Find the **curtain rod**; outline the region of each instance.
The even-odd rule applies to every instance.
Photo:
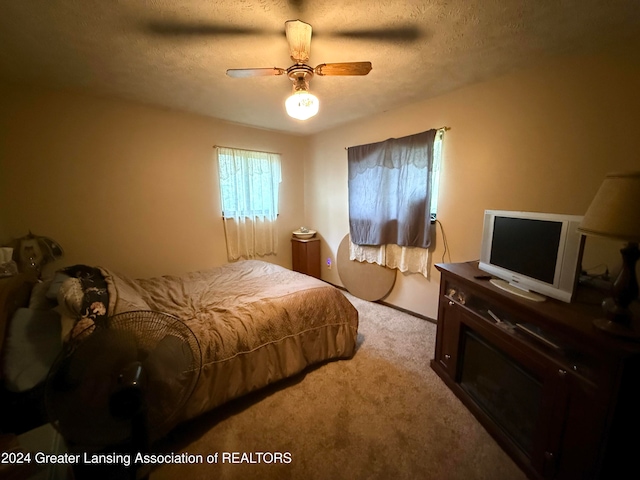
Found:
[[[451,130],[451,127],[450,127],[445,126],[434,129],[438,132],[439,131],[446,131]],[[344,147],[345,150],[349,150],[347,149],[351,147]]]
[[[279,152],[271,152],[259,150],[255,150],[243,148],[233,147],[218,145],[214,145],[213,148],[226,148],[236,150],[242,150],[252,152],[260,153],[264,153],[278,155],[283,155]]]

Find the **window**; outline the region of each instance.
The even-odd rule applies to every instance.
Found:
[[[222,216],[224,224],[228,259],[234,261],[243,258],[253,258],[277,253],[277,239],[276,220],[278,213],[278,192],[281,179],[281,168],[280,155],[270,153],[217,147]]]
[[[422,133],[399,138],[392,138],[381,142],[348,148],[349,192],[349,209],[350,231],[352,241],[358,245],[378,245],[391,244],[427,248],[430,244],[431,199],[434,144],[437,131],[433,129]]]
[[[435,222],[437,215],[439,188],[440,174],[442,158],[442,147],[445,128],[438,130],[434,141],[433,156],[433,163],[431,177],[431,190],[430,213],[431,223]]]
[[[349,181],[350,259],[375,263],[404,272],[420,273],[429,279],[429,247],[431,243],[431,226],[436,220],[439,181],[442,158],[442,144],[445,128],[433,129],[423,133],[348,149]]]
[[[280,155],[269,153],[218,147],[218,160],[222,213],[225,218],[257,217],[275,220],[278,213],[278,191],[281,180],[281,174]]]

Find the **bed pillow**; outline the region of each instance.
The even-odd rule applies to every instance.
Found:
[[[27,391],[45,380],[51,366],[62,348],[60,316],[55,310],[38,310],[26,308],[18,308],[14,314],[10,323],[5,343],[3,372],[5,377],[6,388],[15,392]]]
[[[29,309],[48,310],[55,307],[56,305],[55,299],[51,299],[46,296],[51,287],[52,279],[41,281],[33,286],[30,297],[29,304]]]
[[[78,319],[82,316],[82,310],[85,293],[82,285],[80,279],[68,277],[67,278],[58,289],[58,295],[57,299],[59,307],[67,316]]]
[[[65,273],[59,271],[55,273],[55,274],[46,293],[46,297],[50,300],[55,301],[57,300],[59,290],[62,285],[70,276]]]

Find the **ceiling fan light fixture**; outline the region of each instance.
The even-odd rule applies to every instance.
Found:
[[[267,68],[253,68],[227,69],[227,76],[235,78],[260,77],[265,76],[287,75],[293,83],[293,93],[285,101],[286,111],[290,117],[300,120],[306,120],[317,114],[319,110],[319,102],[317,97],[310,93],[308,88],[309,82],[315,75],[322,76],[360,76],[367,75],[372,69],[371,61],[359,62],[323,63],[313,68],[306,63],[309,58],[312,29],[311,25],[299,20],[285,21],[285,32],[289,47],[290,55],[295,64],[286,69],[277,67]]]
[[[319,101],[317,97],[306,90],[296,90],[292,95],[288,97],[285,103],[286,111],[290,117],[300,120],[306,120],[317,114],[319,110]]]

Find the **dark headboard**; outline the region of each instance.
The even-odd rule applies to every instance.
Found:
[[[2,352],[9,323],[14,313],[18,308],[28,306],[31,291],[37,280],[32,276],[21,274],[0,279],[0,361],[2,358]],[[3,379],[2,370],[2,363],[0,363],[0,379]]]

